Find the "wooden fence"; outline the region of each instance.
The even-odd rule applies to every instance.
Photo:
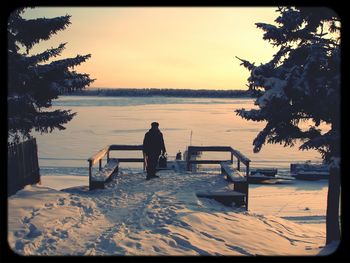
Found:
[[[20,190],[25,186],[29,184],[35,184],[40,182],[40,176],[39,169],[37,148],[36,139],[34,138],[24,142],[14,145],[8,147],[8,165],[7,169],[8,192],[8,196],[15,194],[19,190]]]

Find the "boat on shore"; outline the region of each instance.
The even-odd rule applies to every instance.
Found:
[[[295,178],[300,180],[304,180],[315,181],[323,179],[328,179],[329,177],[329,166],[324,164],[310,163],[312,162],[308,161],[304,163],[292,163],[290,166],[290,170],[291,176]]]
[[[276,175],[278,171],[276,168],[270,168],[268,169],[256,169],[251,171],[250,175],[257,175],[259,174],[265,176],[276,176]]]
[[[248,179],[248,182],[254,184],[271,183],[284,182],[294,180],[295,178],[288,176],[282,176],[277,174],[279,169],[275,168],[266,168],[264,169],[255,169],[250,172],[250,175]]]

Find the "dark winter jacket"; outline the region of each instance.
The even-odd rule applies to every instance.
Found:
[[[161,151],[166,152],[163,136],[159,129],[150,129],[145,135],[143,143],[143,150],[146,155],[160,155],[161,153]]]

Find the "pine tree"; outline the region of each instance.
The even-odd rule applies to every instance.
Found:
[[[277,52],[269,62],[258,66],[246,60],[238,58],[251,73],[248,79],[249,90],[257,96],[255,103],[259,108],[250,110],[240,109],[235,112],[244,119],[255,121],[265,121],[266,125],[263,130],[259,132],[253,142],[255,152],[259,152],[264,143],[278,143],[287,146],[294,146],[297,140],[301,142],[300,150],[315,149],[319,151],[325,162],[330,164],[330,173],[327,206],[327,244],[334,240],[340,240],[339,218],[340,166],[340,19],[331,9],[322,8],[279,7],[277,11],[279,15],[275,21],[276,25],[256,23],[256,26],[264,31],[263,39],[267,40],[274,46],[279,48]],[[308,120],[313,124],[307,129],[303,129],[300,124]],[[319,128],[322,123],[327,124],[330,128],[325,132]]]
[[[69,110],[44,110],[50,108],[54,99],[64,92],[70,92],[83,89],[93,81],[88,74],[77,73],[73,68],[90,58],[90,55],[78,55],[74,58],[67,58],[59,60],[52,60],[61,54],[65,47],[66,43],[62,43],[57,47],[49,49],[41,53],[33,55],[29,55],[29,51],[37,44],[41,41],[48,39],[59,31],[65,29],[70,23],[70,15],[52,18],[25,19],[20,15],[24,12],[24,8],[13,11],[8,19],[7,29],[8,39],[8,95],[7,99],[8,107],[8,143],[17,143],[21,140],[30,138],[30,133],[33,129],[38,132],[44,133],[51,132],[55,129],[66,129],[63,125],[71,120],[76,115]]]

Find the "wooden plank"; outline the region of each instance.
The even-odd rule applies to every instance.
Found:
[[[192,164],[219,164],[223,162],[230,162],[230,160],[189,160],[188,162]]]
[[[143,150],[143,145],[110,145],[109,148],[109,150],[131,150],[129,151],[136,150]]]
[[[110,161],[104,166],[102,170],[97,172],[96,174],[92,175],[91,181],[106,181],[109,177],[115,170],[118,167],[119,163],[117,159],[110,159]]]
[[[107,146],[101,150],[97,153],[88,159],[89,163],[90,161],[92,165],[94,164],[102,158],[103,158],[105,154],[109,151],[109,146]]]
[[[144,159],[142,158],[118,158],[118,160],[120,163],[123,162],[144,162]]]
[[[189,146],[188,149],[189,152],[202,151],[207,151],[230,152],[232,151],[232,147],[228,146]]]
[[[230,181],[235,182],[242,182],[246,181],[246,179],[243,174],[240,173],[240,171],[234,169],[229,165],[225,162],[221,162],[223,163],[220,163],[222,173],[226,175],[230,180]]]

